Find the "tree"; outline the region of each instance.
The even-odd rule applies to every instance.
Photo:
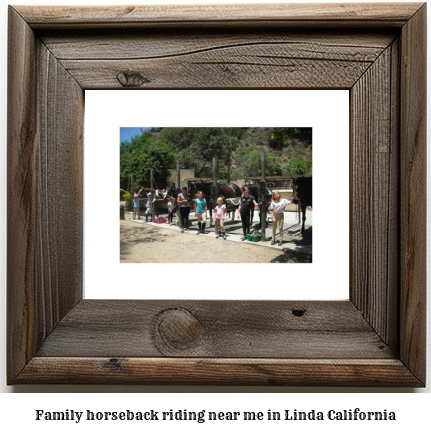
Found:
[[[220,167],[226,167],[228,175],[232,164],[234,151],[242,144],[241,138],[247,133],[247,128],[231,128],[205,127],[203,128],[163,128],[159,135],[159,140],[169,145],[175,154],[177,163],[183,166],[194,169],[197,177],[208,177],[212,176],[212,161],[214,157],[218,159]]]
[[[231,170],[233,162],[233,158],[236,150],[242,145],[244,145],[244,140],[249,134],[248,128],[235,128],[231,127],[222,129],[223,135],[222,143],[223,149],[223,154],[222,158],[223,164],[226,168],[226,176],[227,182],[231,182]]]
[[[133,137],[130,142],[122,142],[120,146],[120,188],[130,190],[131,188],[131,181],[130,176],[132,172],[135,176],[135,192],[141,186],[150,187],[150,170],[153,169],[154,180],[157,188],[162,188],[166,186],[167,179],[170,174],[170,169],[175,165],[175,158],[172,150],[168,145],[158,142],[156,138],[145,133],[140,136]]]
[[[255,147],[251,147],[241,146],[235,153],[234,158],[234,162],[236,166],[233,171],[233,176],[236,178],[245,178],[255,176],[257,176],[259,172],[261,155],[259,150]]]
[[[311,170],[312,162],[310,158],[299,157],[299,158],[290,161],[283,166],[283,175],[292,176],[299,176],[307,174]]]
[[[246,147],[241,147],[235,152],[234,159],[236,166],[233,172],[235,178],[240,178],[255,177],[261,175],[261,151],[255,147]],[[279,158],[275,153],[269,152],[265,152],[265,176],[273,176],[282,175],[282,166]]]
[[[276,148],[282,148],[287,140],[297,140],[303,143],[307,146],[311,146],[312,142],[312,127],[303,127],[301,128],[278,128],[273,131],[270,137],[269,143],[271,147]]]

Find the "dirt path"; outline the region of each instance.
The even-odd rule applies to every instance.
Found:
[[[186,233],[182,234],[176,230],[165,229],[143,224],[139,224],[125,220],[120,220],[120,262],[125,263],[246,263],[284,263],[311,262],[311,255],[273,249],[245,244],[226,241],[205,235],[199,235]]]

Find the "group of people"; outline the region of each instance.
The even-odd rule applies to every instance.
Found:
[[[276,190],[273,194],[273,199],[270,205],[271,216],[273,224],[273,233],[271,245],[275,245],[275,238],[277,229],[278,227],[280,239],[278,243],[280,247],[283,243],[283,234],[284,212],[286,206],[290,204],[292,200],[285,199],[281,199],[281,195]],[[250,232],[250,217],[252,208],[259,205],[256,201],[254,196],[251,195],[249,190],[246,186],[243,191],[244,192],[240,200],[240,204],[237,211],[238,215],[241,217],[243,233],[242,241],[246,240],[247,236]]]
[[[180,211],[180,216],[183,222],[181,232],[188,231],[189,227],[189,215],[193,204],[193,206],[198,222],[198,229],[197,234],[205,233],[205,229],[207,214],[207,203],[203,193],[200,191],[195,199],[191,203],[188,199],[187,190],[184,186],[181,192],[178,196],[176,201],[172,197],[168,203],[169,221],[171,222],[178,206]],[[280,247],[283,243],[283,233],[284,213],[285,207],[291,203],[291,200],[285,199],[281,199],[280,192],[274,192],[270,208],[273,225],[273,233],[271,245],[275,245],[275,238],[278,227],[280,239],[278,243]],[[250,234],[250,217],[252,208],[259,205],[256,201],[254,196],[250,195],[249,187],[243,188],[243,194],[240,199],[240,203],[236,214],[241,218],[243,233],[242,241],[246,240],[248,234]],[[224,222],[227,209],[222,197],[218,197],[215,209],[215,221],[218,233],[217,238],[221,237],[226,238]]]
[[[174,215],[179,207],[181,220],[183,221],[181,232],[189,231],[189,217],[192,206],[192,204],[198,221],[198,226],[197,235],[205,233],[206,222],[208,207],[203,192],[199,191],[196,198],[191,201],[189,201],[186,187],[183,187],[176,200],[172,196],[169,200],[168,205],[168,222],[172,223]],[[273,194],[273,199],[270,205],[271,216],[273,224],[273,233],[271,245],[275,245],[275,239],[277,228],[278,228],[280,239],[278,243],[280,247],[283,243],[283,233],[284,213],[285,207],[291,203],[291,200],[285,199],[281,199],[280,193],[276,191]],[[243,188],[243,194],[240,199],[240,203],[236,214],[241,218],[243,233],[242,241],[246,240],[248,234],[250,234],[250,220],[251,210],[259,205],[256,201],[254,196],[250,194],[249,187]],[[215,221],[218,233],[217,238],[221,237],[226,240],[224,222],[227,209],[222,197],[218,197],[215,209]],[[141,219],[140,214],[140,207],[138,194],[134,194],[133,203],[133,219]],[[154,204],[155,196],[150,194],[147,204],[147,208],[145,214],[147,222],[152,212],[152,207]]]
[[[188,199],[187,188],[183,187],[180,194],[177,196],[177,200],[175,203],[174,198],[171,197],[168,203],[169,221],[172,221],[173,215],[175,214],[177,207],[179,207],[181,220],[183,221],[181,232],[188,231],[189,229],[189,215],[193,204],[193,206],[198,222],[198,227],[197,234],[204,234],[205,232],[207,213],[208,209],[206,200],[204,196],[203,192],[199,191],[196,198],[191,202]],[[220,196],[217,200],[217,205],[214,210],[215,212],[215,219],[218,232],[217,238],[222,237],[226,239],[224,224],[225,215],[227,211],[226,207],[223,203],[223,198]]]
[[[137,219],[140,220],[141,218],[140,209],[139,194],[134,194],[133,201],[133,220]],[[147,207],[145,212],[146,222],[148,222],[148,217],[151,217],[152,211],[152,207],[156,198],[155,194],[154,192],[152,196],[150,192],[150,194],[148,194],[148,200],[146,204],[146,208]],[[142,187],[141,190],[143,189]]]

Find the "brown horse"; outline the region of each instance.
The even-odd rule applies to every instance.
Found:
[[[201,180],[194,181],[188,182],[188,196],[193,197],[199,192],[203,192],[207,202],[207,207],[210,213],[210,227],[212,224],[212,211],[215,207],[218,196],[222,196],[225,202],[229,198],[236,198],[241,196],[241,189],[235,184],[231,183],[224,185],[217,183],[217,196],[214,196],[214,182]],[[227,205],[228,211],[232,210]]]
[[[306,216],[306,211],[307,207],[312,206],[312,176],[308,177],[300,177],[296,178],[293,182],[293,199],[299,200],[301,210],[302,214],[302,225],[301,234],[304,235]]]

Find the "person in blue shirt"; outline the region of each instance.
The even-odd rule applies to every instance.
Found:
[[[137,219],[141,219],[140,216],[140,205],[139,201],[138,194],[134,194],[133,203],[133,220],[135,220],[137,215]]]
[[[205,233],[205,229],[207,212],[207,207],[206,200],[205,200],[203,192],[200,191],[197,198],[192,201],[194,201],[194,205],[195,211],[198,221],[198,229],[197,234],[199,235],[201,233]]]

